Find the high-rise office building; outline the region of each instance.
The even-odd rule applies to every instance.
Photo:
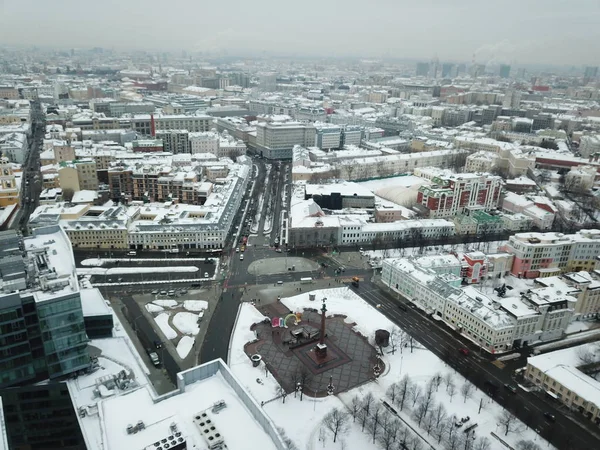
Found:
[[[453,75],[455,65],[452,63],[443,63],[442,66],[441,74],[442,78],[448,77],[452,77]]]
[[[511,66],[507,64],[501,64],[499,70],[499,74],[501,78],[509,78],[511,69]]]
[[[596,66],[589,66],[585,68],[584,73],[584,83],[587,83],[597,78],[598,76],[598,67]]]
[[[430,67],[429,63],[425,62],[418,62],[416,66],[416,76],[422,76],[427,77],[429,73]]]
[[[56,379],[88,368],[90,361],[87,351],[87,340],[79,288],[70,242],[64,231],[58,225],[35,230],[33,235],[24,239],[14,231],[0,232],[0,276],[0,388],[25,384],[44,379]]]

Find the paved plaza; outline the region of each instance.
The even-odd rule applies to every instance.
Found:
[[[319,265],[314,261],[301,257],[284,256],[282,257],[260,259],[251,263],[248,268],[248,273],[257,276],[267,275],[288,273],[290,268],[294,268],[296,272],[300,272],[319,271]]]
[[[270,323],[255,324],[258,341],[246,345],[245,352],[249,355],[260,354],[264,362],[283,388],[289,393],[293,392],[296,384],[301,379],[305,380],[304,392],[308,395],[324,396],[332,376],[335,393],[343,392],[373,379],[373,370],[377,362],[376,350],[368,342],[366,338],[352,330],[352,324],[344,323],[344,317],[338,316],[326,317],[326,330],[327,358],[323,361],[315,357],[314,348],[318,342],[318,337],[302,339],[294,342],[292,332],[299,329],[318,330],[320,326],[321,316],[316,310],[304,310],[301,323],[294,325],[294,319],[287,320],[288,328],[273,328]],[[265,316],[285,318],[289,311],[279,302],[259,308]]]

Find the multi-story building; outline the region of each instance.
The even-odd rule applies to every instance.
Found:
[[[196,115],[192,116],[182,115],[155,115],[154,119],[156,131],[171,130],[179,130],[184,129],[190,132],[201,132],[209,131],[212,126],[213,118],[207,115]],[[152,121],[150,115],[138,115],[131,119],[131,127],[133,130],[143,134],[152,135],[151,124]]]
[[[10,99],[15,100],[19,99],[19,92],[17,88],[10,86],[0,86],[0,99]]]
[[[582,361],[580,355],[589,354],[594,362],[599,357],[597,343],[589,343],[550,352],[528,358],[524,375],[527,380],[544,390],[549,396],[564,404],[571,410],[581,414],[595,424],[600,424],[600,383],[593,377],[587,374],[586,370],[595,369],[595,364]]]
[[[574,318],[576,320],[593,320],[597,319],[600,313],[600,276],[595,272],[579,271],[581,272],[565,273],[563,275],[541,278],[537,278],[534,283],[538,286],[549,288],[554,288],[562,293],[569,295],[577,299]]]
[[[373,223],[367,222],[365,215],[347,214],[326,215],[312,198],[293,203],[287,230],[284,231],[288,238],[287,244],[292,247],[329,246],[339,246],[358,245],[366,243],[373,243],[377,244],[394,243],[409,240],[417,246],[426,241],[443,239],[454,235],[454,223],[442,219],[428,220],[405,220],[391,223],[387,222]]]
[[[59,177],[59,184],[63,191],[68,189],[74,192],[82,190],[98,190],[98,181],[96,164],[94,160],[90,158],[66,162],[62,162],[58,171]]]
[[[319,148],[328,150],[333,149],[337,149],[341,148],[342,144],[342,127],[340,126],[322,123],[315,123],[316,131],[315,141],[314,145]]]
[[[475,209],[491,210],[498,207],[502,185],[502,179],[497,176],[464,173],[448,176],[443,176],[432,178],[432,185],[420,187],[417,198],[417,202],[427,208],[431,218],[453,217],[468,210]]]
[[[547,204],[537,202],[527,197],[510,192],[505,192],[504,195],[502,205],[502,210],[513,213],[522,214],[530,219],[537,228],[544,231],[551,229],[555,219],[555,211],[549,208]]]
[[[362,140],[363,128],[355,125],[345,125],[342,130],[341,139],[341,144],[340,142],[341,147],[349,145],[354,145],[359,146]]]
[[[218,133],[214,131],[208,131],[206,132],[199,132],[189,133],[189,140],[191,152],[192,154],[205,153],[211,153],[216,155],[218,151],[220,138]]]
[[[559,233],[520,233],[510,237],[508,243],[503,246],[502,251],[514,254],[515,258],[511,271],[513,275],[525,278],[534,278],[554,275],[564,272],[593,271],[596,265],[597,257],[600,253],[600,230],[583,230],[569,236]]]
[[[313,146],[315,142],[316,130],[314,125],[305,123],[295,122],[266,122],[257,124],[256,144],[258,153],[268,159],[292,159],[292,150],[295,145],[298,145],[306,147]]]
[[[0,137],[0,152],[2,156],[7,158],[12,162],[19,164],[23,164],[29,152],[29,147],[26,135],[22,133],[8,133]]]
[[[0,207],[5,207],[11,205],[18,204],[20,192],[16,182],[16,177],[13,172],[13,164],[9,162],[7,158],[3,157],[0,160]]]
[[[600,135],[585,135],[580,138],[579,152],[582,157],[586,158],[597,153],[600,153]]]
[[[447,256],[438,257],[393,259],[384,260],[382,266],[381,281],[393,290],[400,293],[421,308],[439,318],[485,350],[492,353],[507,351],[537,342],[551,340],[562,337],[566,328],[570,322],[574,311],[575,298],[557,292],[551,296],[539,289],[520,298],[515,297],[491,298],[481,292],[474,287],[460,288],[464,273],[460,264],[457,268],[454,259],[446,262]]]
[[[0,387],[6,387],[48,378],[53,379],[87,369],[90,363],[80,294],[70,242],[65,233],[57,226],[36,229],[31,237],[24,239],[12,231],[0,233],[0,246],[3,250],[0,261],[2,278],[1,285],[0,311],[2,335],[0,342]]]
[[[304,185],[305,193],[304,199],[312,199],[322,208],[337,210],[348,208],[373,208],[375,205],[375,196],[371,191],[354,183],[344,182],[343,183],[320,185],[314,184],[308,184]]]
[[[571,169],[565,176],[565,188],[571,191],[581,192],[589,191],[594,185],[596,178],[598,175],[597,168],[592,166],[579,166]]]
[[[190,153],[190,149],[189,134],[187,130],[165,130],[163,131],[159,131],[156,133],[156,137],[162,140],[163,144],[164,151],[175,154],[184,153]]]
[[[496,164],[499,156],[490,152],[482,151],[478,152],[474,153],[467,156],[464,170],[469,173],[484,172],[488,173],[492,171]]]
[[[501,64],[499,70],[499,74],[501,78],[509,78],[510,74],[511,66],[507,64]]]

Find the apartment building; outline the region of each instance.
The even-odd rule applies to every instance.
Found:
[[[600,230],[583,230],[574,234],[566,235],[559,233],[520,233],[510,237],[508,243],[503,246],[501,250],[515,255],[514,261],[511,273],[516,276],[527,278],[535,278],[555,275],[566,272],[593,271],[596,266],[597,257],[600,253]]]
[[[19,164],[23,164],[24,163],[29,152],[29,147],[26,134],[21,133],[8,133],[0,137],[0,154],[4,157],[8,158],[9,161]]]
[[[59,185],[62,190],[71,190],[75,192],[82,190],[98,190],[98,184],[97,169],[95,161],[92,159],[82,159],[73,161],[61,163],[58,171],[59,181]]]
[[[316,130],[314,125],[305,123],[295,122],[266,122],[257,124],[256,131],[256,144],[259,154],[268,159],[292,159],[292,150],[295,145],[305,146],[303,147],[313,146],[315,142]]]
[[[432,185],[420,186],[417,198],[417,202],[427,208],[431,218],[447,218],[462,214],[469,210],[479,209],[484,210],[496,209],[500,200],[500,194],[502,187],[502,179],[498,176],[464,173],[447,176],[443,175],[432,178]]]
[[[192,154],[207,153],[211,153],[216,155],[219,149],[220,136],[217,132],[211,131],[206,132],[189,133],[188,137]]]
[[[189,134],[187,130],[164,130],[160,131],[157,131],[156,135],[157,139],[161,139],[163,143],[163,147],[165,152],[176,154],[185,153],[190,153],[190,149]]]
[[[535,201],[535,198],[531,198],[510,192],[505,192],[502,203],[502,210],[513,213],[522,214],[529,218],[536,227],[541,230],[546,230],[551,229],[555,219],[555,211],[549,208],[548,205]]]

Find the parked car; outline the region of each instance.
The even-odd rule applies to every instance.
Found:
[[[460,347],[459,352],[462,354],[466,356],[468,356],[470,352],[469,349],[465,348],[461,348]]]
[[[517,392],[517,388],[514,386],[509,384],[505,384],[504,387],[510,392],[514,394],[518,393]]]

